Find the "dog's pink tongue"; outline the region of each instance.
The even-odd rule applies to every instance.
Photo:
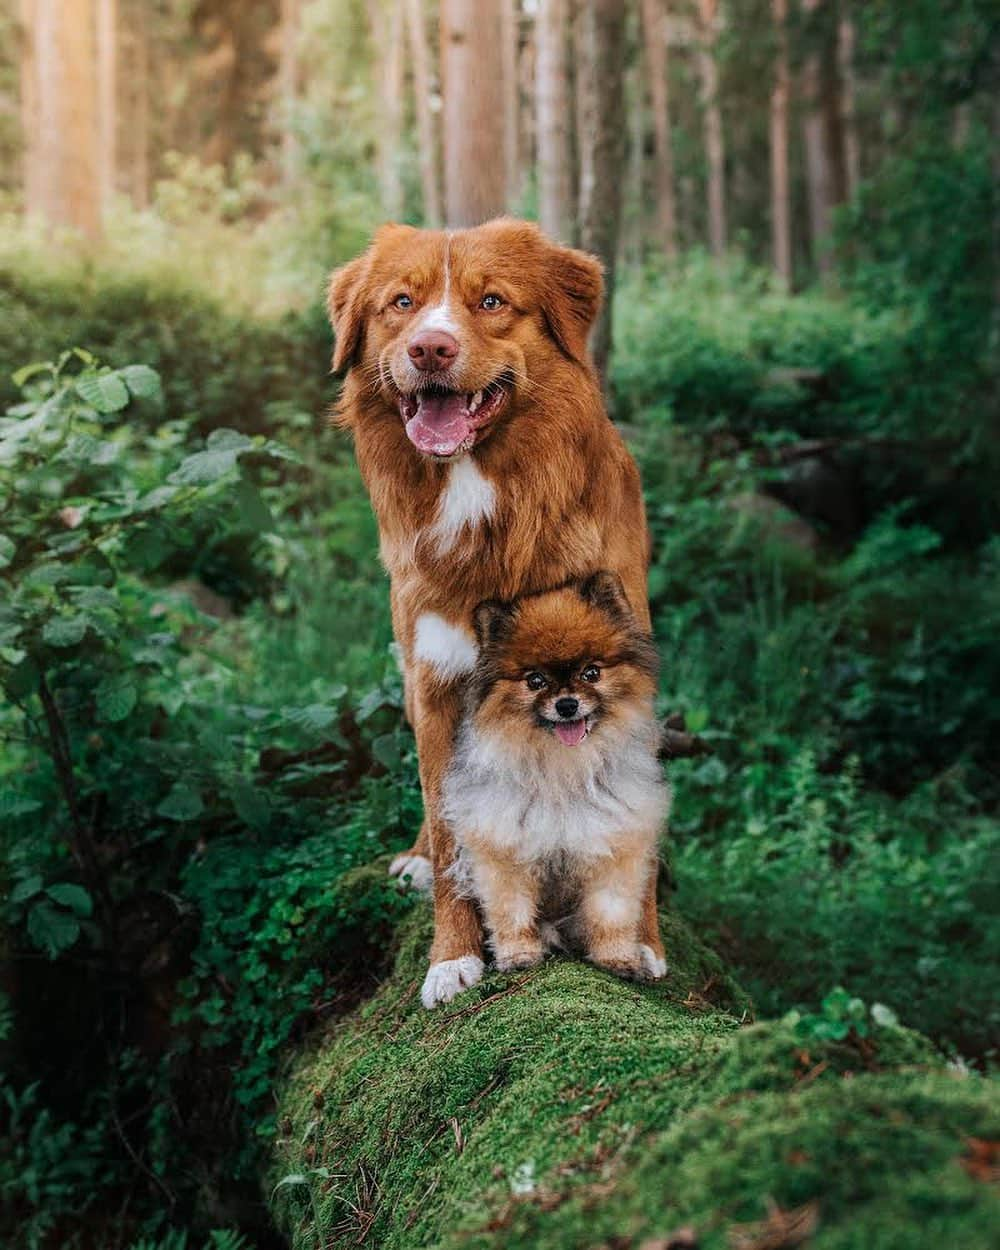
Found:
[[[554,731],[564,745],[574,746],[580,743],[586,735],[586,723],[584,719],[567,722],[561,722],[554,725]]]
[[[427,454],[443,456],[452,455],[472,433],[464,396],[456,393],[442,395],[432,394],[421,396],[416,414],[405,424],[406,432],[412,443],[421,451]]]

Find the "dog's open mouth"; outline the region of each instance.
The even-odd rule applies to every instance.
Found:
[[[584,717],[576,720],[557,722],[552,722],[552,729],[561,742],[567,746],[576,746],[589,734],[591,727],[590,717]]]
[[[507,399],[508,387],[505,379],[501,378],[474,393],[457,392],[433,385],[399,398],[399,406],[408,437],[417,449],[426,454],[446,458],[466,452],[474,445],[478,431],[497,414]]]

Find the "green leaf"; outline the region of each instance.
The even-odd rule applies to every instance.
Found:
[[[42,372],[51,372],[52,367],[50,363],[46,362],[38,362],[24,366],[13,373],[12,378],[14,383],[20,390],[30,378]]]
[[[82,887],[73,883],[58,883],[47,888],[46,893],[51,899],[69,909],[79,917],[90,917],[93,912],[93,904],[90,894]]]
[[[79,396],[101,414],[113,413],[124,409],[130,401],[129,391],[120,377],[111,371],[102,373],[85,373],[76,379],[75,388]]]
[[[177,821],[186,821],[196,818],[203,810],[202,798],[199,792],[185,783],[180,782],[175,784],[168,794],[155,809],[158,815]]]
[[[373,740],[371,748],[372,754],[384,767],[391,771],[399,766],[401,758],[400,742],[396,733],[388,733],[377,737]]]
[[[100,720],[109,723],[114,723],[124,720],[131,712],[137,702],[137,693],[135,685],[126,675],[116,674],[104,678],[97,687],[96,696],[97,713]]]
[[[80,934],[80,925],[76,915],[46,900],[39,903],[32,907],[28,916],[28,934],[35,946],[53,958],[74,944]]]
[[[237,503],[244,521],[253,532],[266,532],[273,531],[275,527],[275,520],[266,502],[255,484],[242,476],[236,489]]]
[[[206,440],[206,449],[217,451],[221,450],[242,452],[253,448],[254,444],[250,437],[234,429],[223,427],[210,432]]]
[[[42,801],[25,795],[21,795],[11,791],[0,792],[0,818],[12,818],[32,813],[43,807]]]
[[[43,880],[39,874],[31,874],[18,881],[9,894],[9,902],[13,904],[21,903],[42,892]]]
[[[314,704],[303,707],[282,708],[281,716],[284,721],[312,733],[321,733],[332,725],[338,717],[338,708],[329,704]]]
[[[260,830],[268,824],[271,813],[270,804],[267,793],[245,780],[239,779],[232,786],[231,795],[234,808],[241,821],[254,830]]]
[[[236,450],[207,450],[188,456],[168,478],[169,484],[180,485],[209,485],[219,480],[235,468],[240,453]]]
[[[80,642],[86,633],[89,621],[83,614],[71,617],[54,617],[46,622],[42,631],[43,640],[52,646],[61,647],[70,647]]]
[[[16,549],[16,544],[6,535],[0,534],[0,569],[7,567],[12,562]]]
[[[123,378],[130,392],[135,396],[141,398],[154,398],[158,399],[162,397],[161,381],[158,373],[148,365],[139,364],[127,366],[119,370],[119,376]]]
[[[871,1015],[873,1023],[878,1027],[883,1028],[894,1028],[899,1026],[899,1022],[898,1017],[893,1009],[883,1003],[877,1002],[871,1006]]]

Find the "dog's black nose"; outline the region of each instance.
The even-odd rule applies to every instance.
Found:
[[[563,697],[556,700],[555,705],[555,709],[558,715],[565,719],[570,719],[576,716],[579,706],[579,702],[576,698],[570,697]]]

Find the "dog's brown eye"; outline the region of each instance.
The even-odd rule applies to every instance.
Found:
[[[504,300],[498,295],[494,293],[487,293],[480,302],[480,307],[486,311],[495,311],[504,306]]]
[[[394,307],[401,310],[410,310],[413,306],[413,300],[407,293],[399,293],[393,302]]]
[[[529,689],[533,691],[538,691],[544,688],[547,684],[546,678],[540,672],[531,672],[526,675],[525,681]]]
[[[588,665],[582,670],[580,675],[582,680],[591,683],[598,682],[600,675],[600,669],[595,665]]]

